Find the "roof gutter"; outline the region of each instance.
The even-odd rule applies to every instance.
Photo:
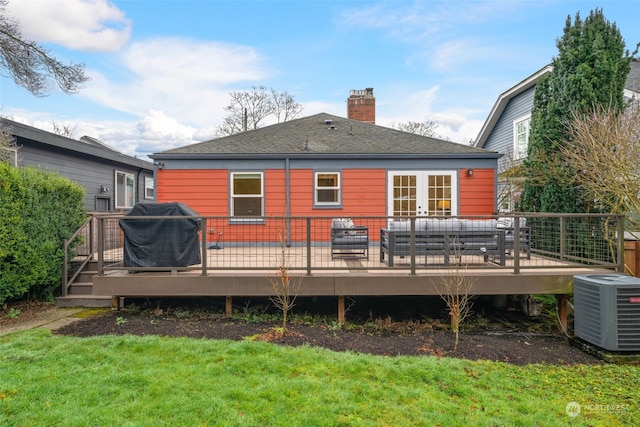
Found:
[[[276,154],[268,153],[226,153],[222,154],[204,153],[159,153],[148,156],[155,160],[244,160],[287,159],[291,160],[308,159],[318,160],[319,159],[338,159],[342,160],[350,158],[361,159],[414,159],[418,158],[429,159],[466,159],[470,158],[479,159],[490,159],[503,157],[502,153],[490,151],[485,151],[476,153],[435,153],[431,154],[409,153],[327,153],[314,153],[311,155],[307,153],[280,153]]]

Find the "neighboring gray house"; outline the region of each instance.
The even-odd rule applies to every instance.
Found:
[[[32,166],[55,172],[85,187],[85,205],[88,211],[117,211],[128,210],[136,203],[152,202],[155,200],[154,169],[153,163],[123,154],[92,138],[86,136],[76,140],[62,136],[6,119],[0,117],[0,125],[16,138],[17,149],[11,157],[17,166]]]
[[[498,185],[498,205],[500,210],[507,211],[511,210],[519,195],[519,183],[522,179],[517,176],[506,177],[503,173],[520,163],[527,155],[531,114],[533,107],[535,88],[539,79],[551,73],[552,65],[547,65],[503,93],[499,96],[475,141],[475,147],[498,152],[504,154],[498,165],[499,180]],[[631,63],[631,69],[626,81],[624,94],[626,98],[640,97],[640,60],[634,58]]]

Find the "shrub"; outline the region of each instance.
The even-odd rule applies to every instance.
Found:
[[[84,188],[54,173],[28,167],[16,168],[0,161],[0,304],[9,299],[17,299],[29,294],[34,296],[52,298],[54,290],[61,284],[62,265],[64,257],[62,247],[63,240],[69,238],[83,222],[86,216],[84,205]]]

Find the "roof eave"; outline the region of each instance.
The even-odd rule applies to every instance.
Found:
[[[201,153],[157,153],[150,156],[153,160],[246,160],[269,159],[340,159],[344,160],[349,158],[358,159],[413,159],[417,158],[434,159],[456,159],[473,158],[486,159],[499,158],[504,155],[497,152],[485,151],[487,152],[469,153],[392,153],[292,153],[271,153],[267,154],[259,153],[233,153],[223,154]]]
[[[1,119],[4,125],[10,128],[13,135],[19,137],[31,140],[41,144],[47,145],[65,150],[70,151],[103,159],[139,168],[153,170],[153,164],[147,161],[126,155],[112,149],[99,147],[76,140],[55,134],[17,122],[6,119]]]

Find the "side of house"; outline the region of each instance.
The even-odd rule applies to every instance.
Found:
[[[533,107],[536,85],[539,80],[552,72],[552,65],[547,65],[501,94],[496,101],[477,137],[474,146],[503,154],[498,167],[498,205],[500,210],[505,211],[512,210],[520,194],[520,187],[522,180],[516,169],[527,155],[531,114]],[[631,63],[631,69],[625,84],[625,97],[632,98],[640,96],[640,60],[634,59]]]
[[[86,137],[76,140],[58,135],[0,117],[0,125],[7,129],[16,139],[17,150],[14,157],[17,166],[32,166],[55,172],[85,187],[85,205],[88,211],[117,211],[128,210],[137,203],[154,202],[155,196],[154,167],[152,163],[122,154],[91,138]]]
[[[447,141],[424,137],[341,117],[323,113],[214,140],[157,153],[151,156],[157,165],[157,201],[162,202],[183,202],[202,215],[232,217],[226,227],[225,236],[232,235],[234,240],[255,241],[257,229],[264,227],[271,216],[303,217],[387,217],[470,215],[491,215],[495,213],[496,173],[499,154]],[[322,235],[314,236],[314,240],[326,239],[326,228]]]

